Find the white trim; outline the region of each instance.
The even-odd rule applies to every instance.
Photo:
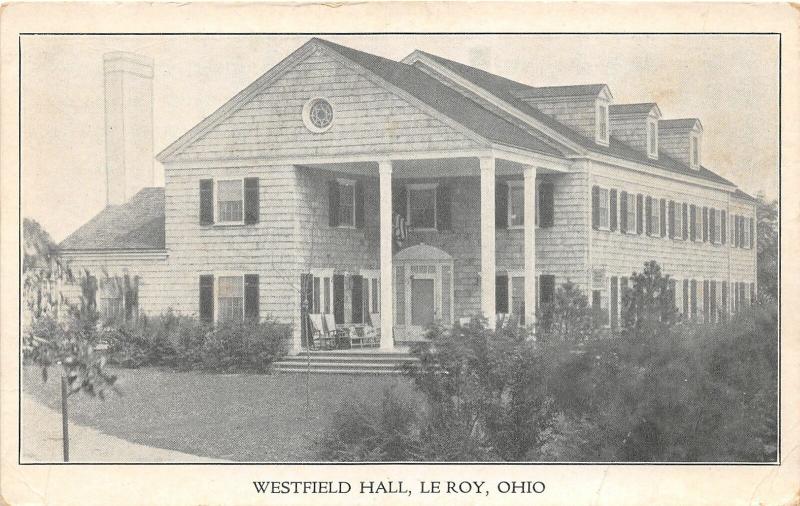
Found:
[[[609,102],[606,100],[598,98],[595,103],[595,134],[594,139],[597,144],[607,147],[609,145],[610,135],[610,125]],[[601,124],[601,110],[604,110],[605,119],[604,124]],[[601,135],[604,131],[605,135]]]
[[[692,131],[690,135],[690,151],[689,155],[690,165],[691,168],[697,170],[701,167],[702,153],[701,133]],[[697,155],[696,160],[694,155],[695,147],[696,142],[696,147]]]
[[[336,109],[333,103],[329,98],[321,96],[315,96],[307,100],[302,109],[302,120],[306,128],[313,133],[324,133],[332,127],[335,119],[335,113]],[[331,121],[324,127],[319,127],[313,124],[310,117],[311,107],[318,101],[326,102],[331,109]]]
[[[418,231],[438,231],[438,197],[437,190],[440,183],[418,183],[405,185],[406,191],[406,220],[408,228]],[[424,191],[426,190],[433,190],[434,194],[433,198],[434,204],[434,220],[433,227],[416,227],[411,218],[411,191]]]
[[[121,249],[117,250],[111,249],[89,249],[85,250],[59,250],[59,255],[68,258],[75,258],[79,257],[87,259],[106,259],[112,256],[115,260],[136,259],[144,259],[165,260],[169,255],[168,250],[164,249],[144,249],[140,250],[134,249]]]
[[[218,176],[213,178],[213,202],[214,214],[212,226],[233,226],[244,225],[245,205],[244,198],[245,200],[244,176],[240,177]],[[220,182],[229,182],[232,181],[240,181],[241,201],[241,220],[235,221],[222,221],[219,219],[218,206],[218,188]]]

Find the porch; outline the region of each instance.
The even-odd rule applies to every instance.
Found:
[[[300,301],[301,336],[294,350],[317,347],[313,336],[323,334],[323,340],[333,339],[332,332],[341,336],[333,347],[352,347],[351,336],[357,336],[355,348],[373,348],[387,352],[407,349],[410,344],[423,338],[425,328],[434,321],[447,326],[478,315],[485,315],[490,325],[494,325],[498,314],[515,313],[517,319],[534,324],[537,288],[536,273],[536,226],[539,216],[538,189],[549,184],[550,216],[552,222],[552,182],[555,175],[566,172],[565,166],[532,158],[483,156],[467,157],[456,156],[397,160],[317,163],[297,166],[300,181],[317,191],[309,191],[318,208],[308,223],[315,231],[305,263]],[[315,326],[310,319],[318,320],[320,314],[323,324]]]

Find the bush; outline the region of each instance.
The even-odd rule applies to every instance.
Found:
[[[270,368],[271,363],[285,354],[291,335],[291,327],[270,320],[262,322],[250,320],[219,323],[206,335],[199,352],[202,369],[220,372],[248,371],[257,372],[265,372]]]
[[[394,387],[386,387],[379,405],[375,405],[374,401],[350,398],[334,413],[330,424],[325,434],[317,443],[319,459],[327,461],[362,462],[367,461],[402,461],[421,460],[422,448],[418,423],[420,419],[420,414],[417,409],[418,399]]]

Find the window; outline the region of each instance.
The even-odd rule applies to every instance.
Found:
[[[334,111],[333,107],[329,101],[323,98],[313,98],[304,105],[302,112],[302,118],[305,125],[310,131],[317,133],[323,133],[331,127],[334,117]]]
[[[241,223],[243,220],[243,179],[235,179],[233,180],[222,180],[218,181],[216,187],[217,221],[221,223]]]
[[[648,145],[648,156],[654,159],[658,157],[658,143],[657,120],[651,117],[648,121],[648,139],[647,137]]]
[[[694,238],[695,242],[703,242],[703,214],[700,208],[697,208],[694,218],[696,223],[694,224],[696,232]]]
[[[626,213],[626,229],[627,233],[634,234],[636,233],[637,227],[636,218],[637,220],[636,206],[636,202],[635,195],[629,193],[626,198],[626,202],[625,207],[627,208],[622,211]]]
[[[714,226],[712,232],[712,242],[717,243],[721,243],[722,233],[722,210],[712,210],[714,215]]]
[[[690,159],[692,168],[698,169],[700,165],[700,140],[699,135],[692,134],[690,140]]]
[[[660,235],[661,226],[660,223],[660,211],[658,203],[658,199],[653,198],[651,206],[649,208],[649,221],[648,234],[655,236]]]
[[[524,223],[524,185],[519,181],[508,181],[508,207],[509,227],[521,227]]]
[[[676,202],[673,208],[673,220],[674,228],[672,231],[673,237],[676,239],[683,239],[683,214],[682,205]]]
[[[596,134],[597,132],[596,142],[602,144],[608,144],[609,138],[609,128],[608,109],[608,105],[604,103],[598,103],[596,114],[597,114]]]
[[[736,248],[738,239],[737,230],[738,216],[734,215],[729,215],[728,220],[730,224],[729,227],[729,241],[731,248]]]
[[[436,185],[410,185],[407,187],[408,203],[408,226],[419,229],[436,229]]]
[[[99,293],[100,299],[99,310],[104,319],[111,321],[123,321],[125,316],[124,307],[124,303],[122,285],[122,279],[115,277],[107,277],[101,280]]]
[[[610,208],[609,201],[609,189],[599,188],[599,227],[605,229],[609,229]]]
[[[524,277],[520,276],[514,276],[510,278],[511,288],[510,292],[511,294],[511,302],[510,307],[511,313],[519,317],[520,323],[524,325],[524,315],[525,311],[524,300]]]
[[[742,218],[743,226],[742,225],[743,230],[743,234],[742,247],[746,249],[751,247],[750,246],[751,219],[747,218]]]
[[[243,319],[244,306],[243,301],[243,295],[244,289],[242,276],[219,276],[217,282],[218,320],[222,321],[231,320],[239,320]]]
[[[339,190],[338,221],[339,226],[351,227],[355,226],[355,182],[348,180],[337,180]]]

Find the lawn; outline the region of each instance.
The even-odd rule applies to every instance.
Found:
[[[76,423],[93,427],[104,433],[136,443],[208,457],[238,461],[315,461],[314,443],[324,431],[332,414],[347,397],[381,400],[384,387],[391,386],[409,390],[413,389],[409,381],[400,377],[374,376],[310,375],[310,404],[306,408],[306,376],[301,374],[212,374],[197,372],[178,372],[145,368],[137,370],[115,370],[122,397],[113,395],[103,401],[81,394],[69,398],[70,420]],[[39,368],[25,367],[23,390],[53,409],[60,409],[59,380],[54,376],[43,384]]]

